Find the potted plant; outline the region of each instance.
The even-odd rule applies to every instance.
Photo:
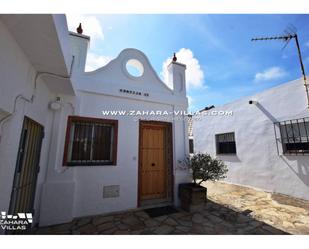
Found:
[[[193,182],[189,183],[185,183],[179,184],[179,197],[181,201],[181,205],[184,210],[188,211],[192,211],[197,210],[202,208],[206,202],[207,198],[207,188],[200,184],[209,180],[214,181],[226,178],[226,174],[228,170],[226,165],[220,160],[213,158],[208,154],[201,153],[197,153],[192,156],[188,157],[184,160],[180,162],[180,168],[190,170],[192,174]]]

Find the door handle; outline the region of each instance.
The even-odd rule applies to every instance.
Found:
[[[154,167],[155,165],[155,163],[152,163],[151,166]]]

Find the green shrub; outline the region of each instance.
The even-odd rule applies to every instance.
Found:
[[[201,153],[197,153],[192,156],[188,157],[183,161],[181,163],[182,167],[185,168],[190,169],[192,173],[192,176],[194,183],[200,185],[205,181],[211,180],[212,181],[218,180],[226,178],[226,174],[228,170],[226,164],[225,166],[224,162],[218,159],[213,158],[208,154]]]

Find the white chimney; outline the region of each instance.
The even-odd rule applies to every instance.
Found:
[[[173,87],[174,94],[179,95],[186,96],[186,80],[185,75],[186,65],[181,63],[177,62],[177,57],[176,59],[175,53],[172,61],[168,66],[168,80],[169,82]]]
[[[80,23],[80,25],[77,29],[78,33],[70,32],[70,38],[72,50],[72,53],[74,57],[73,69],[73,73],[81,73],[85,72],[85,68],[87,53],[89,45],[90,39],[90,37],[82,34],[83,31]]]

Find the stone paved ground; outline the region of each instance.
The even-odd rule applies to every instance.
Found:
[[[169,234],[285,234],[289,233],[294,234],[309,234],[309,202],[299,202],[293,199],[276,195],[276,199],[281,202],[275,201],[271,194],[247,188],[221,183],[207,183],[209,199],[204,209],[198,212],[191,213],[182,211],[170,215],[154,218],[150,218],[143,210],[136,210],[119,213],[111,215],[102,215],[75,219],[70,223],[36,229],[31,232],[34,234],[115,234],[121,235],[128,234],[158,234],[162,235]]]
[[[309,234],[309,201],[305,201],[280,194],[273,194],[251,188],[244,187],[220,182],[214,183],[210,182],[204,185],[208,188],[211,200],[215,202],[219,205],[223,205],[239,212],[242,212],[251,210],[250,216],[257,220],[262,221],[271,226],[291,234]]]

